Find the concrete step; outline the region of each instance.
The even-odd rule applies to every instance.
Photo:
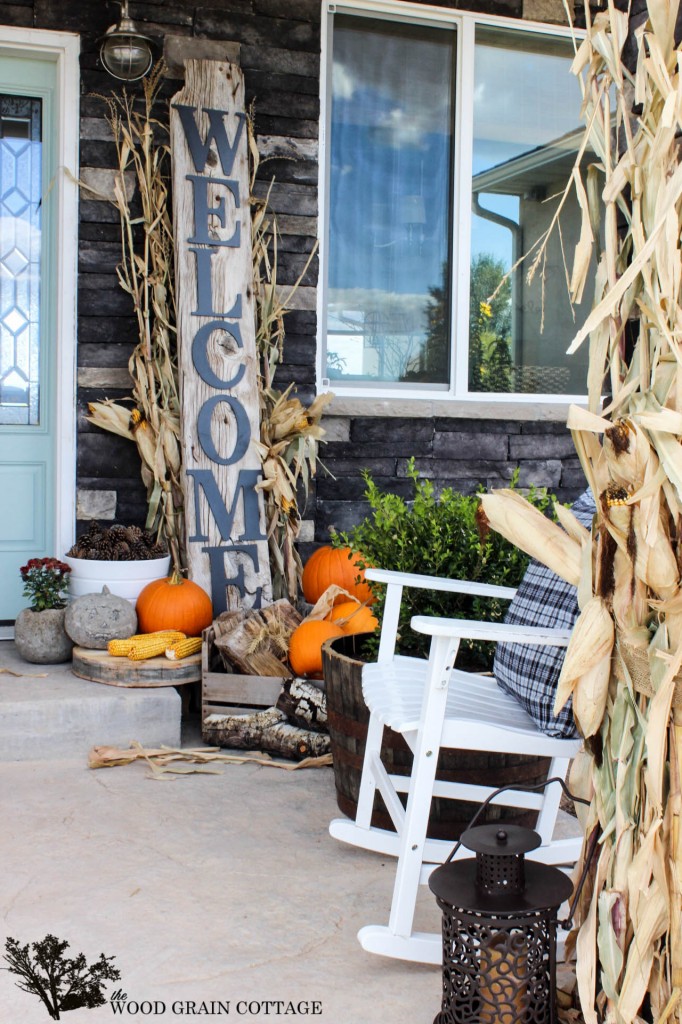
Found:
[[[128,747],[134,739],[146,746],[180,746],[182,710],[181,694],[172,686],[149,689],[131,689],[90,682],[74,677],[69,663],[58,665],[34,665],[23,660],[17,653],[13,641],[1,641],[0,646],[0,761],[39,760],[76,757],[85,759],[93,745],[111,745]]]

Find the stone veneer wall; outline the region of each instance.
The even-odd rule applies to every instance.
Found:
[[[157,41],[159,50],[182,50],[182,37],[238,43],[248,102],[255,102],[255,126],[262,158],[257,189],[262,195],[274,176],[270,200],[281,230],[278,273],[280,284],[292,284],[301,272],[317,234],[320,7],[318,0],[209,0],[204,4],[183,0],[131,0],[130,14],[142,31]],[[327,419],[328,441],[320,455],[334,477],[320,473],[309,497],[302,539],[304,547],[327,539],[330,525],[345,529],[365,514],[361,469],[367,468],[378,482],[400,493],[410,492],[405,470],[407,458],[414,454],[419,472],[441,486],[471,491],[479,484],[505,484],[518,464],[522,483],[546,484],[564,500],[577,496],[584,484],[566,428],[555,423],[468,419],[334,416]],[[92,427],[85,418],[88,402],[106,397],[120,398],[128,393],[127,362],[136,340],[128,296],[119,289],[114,270],[119,257],[118,214],[106,201],[82,198],[80,205],[78,327],[78,508],[79,530],[92,518],[137,522],[145,519],[145,497],[133,444]],[[118,4],[60,0],[17,0],[0,6],[1,24],[78,32],[81,36],[81,177],[105,192],[110,185],[116,155],[105,117],[105,105],[98,97],[119,87],[98,65],[98,38],[120,17]],[[288,314],[285,360],[275,381],[281,388],[294,381],[303,400],[313,397],[315,381],[317,259],[313,260],[297,296],[297,308]],[[564,21],[559,0],[519,0],[450,0],[442,6],[461,7],[509,16]],[[170,98],[182,83],[169,78],[162,95]]]
[[[406,474],[407,460],[413,455],[420,475],[434,480],[438,487],[448,486],[465,493],[473,493],[480,484],[490,487],[507,487],[516,466],[519,470],[519,486],[545,486],[561,500],[573,500],[585,487],[584,477],[569,433],[563,424],[488,420],[437,418],[384,420],[366,417],[332,417],[327,422],[327,443],[321,448],[321,460],[335,479],[322,472],[318,475],[315,517],[315,540],[322,541],[328,539],[330,526],[344,531],[369,512],[361,472],[365,467],[379,486],[407,498],[412,495],[412,484]]]

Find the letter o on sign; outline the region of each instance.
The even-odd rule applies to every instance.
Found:
[[[201,408],[197,418],[197,428],[198,438],[202,448],[209,459],[218,465],[230,465],[240,461],[246,453],[250,440],[251,433],[247,413],[239,401],[233,397],[224,395],[217,395],[207,400]],[[228,457],[220,455],[213,440],[211,425],[214,410],[221,404],[229,407],[235,422],[237,436],[231,453]]]

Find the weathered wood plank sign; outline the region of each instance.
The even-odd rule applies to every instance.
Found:
[[[178,350],[182,413],[182,447],[186,478],[186,527],[190,577],[211,594],[215,614],[240,606],[257,608],[272,598],[262,493],[255,487],[261,477],[261,462],[251,441],[260,435],[252,280],[247,136],[243,77],[238,67],[224,61],[186,60],[186,86],[172,99],[171,116]]]

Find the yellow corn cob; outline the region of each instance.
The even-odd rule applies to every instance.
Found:
[[[181,640],[185,638],[185,634],[177,630],[166,630],[147,634],[137,634],[125,639],[116,639],[108,642],[107,649],[109,655],[120,657],[127,656],[133,643],[144,640],[150,637],[159,638],[163,637],[167,643]]]
[[[168,636],[161,636],[149,634],[135,641],[131,646],[128,654],[128,658],[135,661],[140,660],[144,660],[164,654],[169,642]]]
[[[132,646],[133,638],[129,638],[127,639],[117,639],[109,641],[107,645],[107,651],[110,656],[119,657],[123,657],[127,656]]]
[[[171,660],[179,660],[195,653],[201,649],[202,641],[202,637],[191,637],[174,643],[165,650],[166,657]]]

